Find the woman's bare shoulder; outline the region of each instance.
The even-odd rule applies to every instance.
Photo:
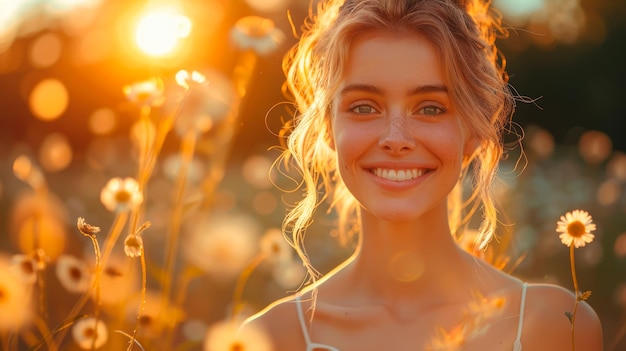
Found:
[[[573,324],[574,340],[576,350],[599,351],[603,350],[602,339],[602,328],[598,316],[589,303],[580,300],[575,310],[576,295],[572,292],[560,286],[549,284],[529,284],[526,300],[522,333],[522,345],[525,350],[572,350],[572,326]]]
[[[305,350],[306,346],[302,332],[301,322],[298,317],[298,313],[295,296],[289,296],[274,302],[259,312],[246,319],[241,327],[243,331],[247,328],[260,330],[268,335],[272,342],[274,350]]]

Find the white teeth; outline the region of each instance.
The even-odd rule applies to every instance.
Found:
[[[408,180],[416,178],[426,173],[425,169],[409,169],[403,170],[385,169],[377,168],[372,170],[373,173],[379,177],[390,180],[399,182]]]

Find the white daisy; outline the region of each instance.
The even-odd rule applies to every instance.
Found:
[[[107,341],[108,337],[108,330],[106,326],[103,322],[92,317],[90,317],[77,321],[72,328],[72,336],[77,345],[82,349],[91,350],[92,346],[97,349],[104,345]]]
[[[274,22],[270,19],[257,16],[248,16],[238,20],[231,31],[231,38],[238,47],[243,50],[251,49],[261,55],[268,54],[276,50],[285,39],[285,35],[280,29],[276,28]]]
[[[30,296],[26,285],[13,271],[8,262],[1,258],[0,263],[0,332],[7,331],[13,331],[17,330],[24,325],[30,320],[32,314]]]
[[[72,255],[65,254],[58,257],[56,264],[56,274],[62,286],[68,291],[72,293],[84,293],[89,289],[92,279],[92,274],[86,263]]]
[[[39,270],[39,266],[37,262],[33,257],[26,255],[21,254],[17,254],[12,256],[11,261],[11,269],[24,283],[31,284],[35,283],[37,279],[37,271]]]
[[[204,341],[204,351],[269,351],[273,350],[271,340],[264,330],[250,325],[240,329],[238,324],[232,321],[221,321],[211,326],[208,331]]]
[[[559,237],[564,245],[570,247],[573,243],[576,248],[583,247],[588,243],[592,243],[594,236],[591,232],[596,229],[596,225],[592,222],[592,218],[586,211],[580,210],[576,210],[567,213],[563,216],[561,216],[556,229],[557,233],[561,233]]]
[[[163,104],[164,100],[164,83],[159,79],[156,78],[139,82],[129,85],[124,86],[123,91],[128,100],[142,107],[157,107]]]
[[[260,240],[260,248],[268,261],[275,263],[289,262],[293,256],[293,249],[287,241],[279,228],[269,228],[263,235]]]
[[[129,210],[138,207],[143,201],[143,195],[140,190],[138,182],[133,178],[128,177],[123,179],[118,177],[109,180],[101,192],[100,199],[103,205],[110,211],[117,212]]]

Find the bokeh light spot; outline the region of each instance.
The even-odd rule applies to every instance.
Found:
[[[38,68],[45,68],[54,65],[60,58],[62,50],[62,45],[61,41],[57,35],[53,33],[46,33],[37,38],[30,47],[29,56],[30,61],[33,67]]]
[[[603,182],[598,189],[597,196],[597,201],[602,205],[608,206],[613,204],[617,202],[621,193],[621,186],[616,180],[610,179]]]
[[[409,252],[397,252],[391,259],[388,265],[388,270],[395,279],[402,282],[409,282],[414,281],[420,278],[424,271],[424,266],[422,261],[415,255]]]
[[[28,157],[24,155],[20,155],[14,160],[13,165],[13,171],[15,176],[19,179],[27,179],[31,172],[33,168],[32,162]]]
[[[38,118],[42,120],[53,120],[58,118],[64,113],[67,108],[69,98],[67,90],[64,84],[60,81],[56,79],[44,79],[37,84],[30,93],[29,100],[29,106],[32,113]]]
[[[152,10],[141,17],[137,26],[135,34],[135,39],[138,46],[142,51],[150,55],[157,56],[164,56],[171,53],[176,47],[180,39],[186,37],[190,34],[192,25],[190,19],[178,13],[176,9],[169,7],[164,7]]]
[[[105,108],[101,108],[93,111],[89,118],[89,128],[91,132],[97,135],[105,135],[111,133],[114,129],[117,122],[116,115],[111,109]]]
[[[23,253],[31,253],[37,249],[43,249],[48,257],[54,259],[64,252],[66,241],[66,234],[64,224],[50,214],[34,213],[22,221],[16,236],[18,242],[18,246]]]
[[[626,257],[626,232],[624,232],[619,235],[616,239],[614,245],[614,251],[616,255],[616,256],[621,258]]]
[[[493,4],[497,8],[503,12],[507,17],[511,17],[517,19],[525,19],[546,7],[545,0],[522,0],[524,1],[516,0],[494,0]]]
[[[607,172],[609,176],[621,182],[626,182],[626,154],[620,151],[616,151],[611,157],[608,163],[607,168]]]
[[[544,129],[538,128],[534,129],[530,127],[528,132],[530,140],[529,145],[530,150],[540,159],[544,159],[549,157],[553,154],[555,147],[555,142],[553,137],[551,133]]]
[[[242,166],[242,170],[243,176],[247,183],[260,189],[265,189],[271,186],[270,177],[269,176],[272,164],[272,161],[266,157],[258,155],[255,155],[250,157],[245,160]]]
[[[287,6],[288,0],[245,0],[246,3],[252,8],[258,11],[263,12],[272,12],[277,11],[283,9]]]
[[[49,172],[56,172],[65,169],[71,163],[73,156],[72,149],[67,138],[60,134],[55,133],[46,137],[41,145],[39,155],[39,159],[43,169]]]
[[[579,148],[579,152],[582,157],[588,164],[595,165],[600,163],[607,159],[610,155],[612,150],[612,141],[604,132],[592,130],[584,133],[580,138],[578,148]]]
[[[277,198],[276,198],[275,194],[269,191],[262,191],[255,196],[253,200],[253,206],[256,212],[261,215],[266,215],[270,214],[277,208],[278,202]]]

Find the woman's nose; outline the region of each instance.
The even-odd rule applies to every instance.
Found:
[[[415,147],[415,141],[411,136],[407,124],[407,119],[403,116],[393,116],[388,119],[387,127],[382,132],[379,144],[385,151],[393,153],[404,152],[411,150]]]

